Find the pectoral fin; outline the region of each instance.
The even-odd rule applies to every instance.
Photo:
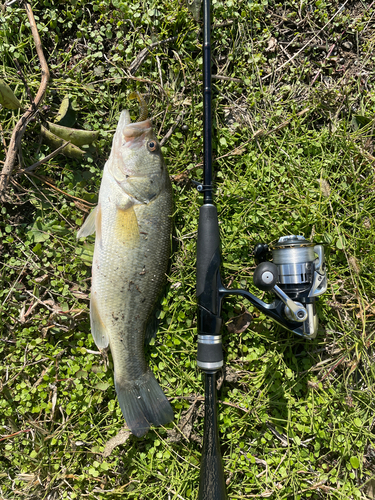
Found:
[[[105,348],[109,345],[109,340],[104,324],[101,319],[97,304],[97,301],[95,296],[95,292],[92,292],[90,303],[90,312],[91,332],[95,342],[98,348]]]
[[[97,206],[95,223],[96,237],[100,243],[101,245],[102,241],[102,213],[101,206],[99,203]]]
[[[77,234],[77,239],[84,237],[86,237],[94,233],[95,231],[95,222],[98,210],[98,206],[96,206],[91,212],[80,229]]]
[[[118,208],[116,214],[115,235],[118,240],[123,242],[127,246],[132,246],[137,244],[140,236],[137,219],[133,206],[125,210]]]

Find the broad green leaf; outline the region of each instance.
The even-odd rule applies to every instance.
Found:
[[[89,474],[93,476],[94,477],[98,477],[99,475],[99,471],[97,471],[94,467],[90,467],[92,468],[89,468]]]
[[[371,122],[372,120],[371,118],[364,116],[359,115],[355,115],[355,119],[360,126],[364,126]]]
[[[43,126],[41,126],[41,133],[44,140],[54,150],[63,145],[65,140],[57,136],[51,132]],[[65,146],[61,151],[61,153],[68,157],[75,159],[82,159],[86,153],[74,144],[70,143]]]
[[[106,391],[108,388],[110,384],[106,382],[100,382],[95,385],[95,389],[101,390],[102,391]]]
[[[355,423],[356,427],[360,428],[362,426],[362,422],[360,418],[356,417],[354,420],[354,425]]]
[[[33,228],[32,230],[28,232],[28,234],[34,243],[40,243],[48,240],[49,238],[49,234],[46,233]]]
[[[345,239],[341,234],[338,238],[337,242],[336,243],[336,247],[339,249],[344,249],[345,247]]]
[[[359,461],[359,460],[356,456],[352,456],[350,459],[350,462],[352,466],[354,469],[358,469],[360,464]]]
[[[14,94],[11,88],[2,80],[0,80],[0,104],[9,109],[17,109],[22,107],[20,102]]]
[[[99,133],[98,131],[91,131],[71,128],[48,122],[48,127],[50,132],[60,138],[66,141],[69,141],[73,144],[79,147],[92,144],[97,138]]]
[[[55,123],[62,126],[67,127],[72,127],[76,120],[76,112],[73,108],[70,101],[69,96],[65,96],[60,106],[58,113],[55,118]]]
[[[40,243],[46,241],[50,238],[49,229],[48,225],[43,224],[42,222],[38,220],[33,225],[27,234],[30,236],[31,240],[35,243]],[[35,249],[38,250],[38,248]]]
[[[81,259],[86,266],[91,267],[92,265],[93,256],[94,250],[94,244],[86,244],[86,243],[82,246],[77,247],[75,252],[77,256]]]

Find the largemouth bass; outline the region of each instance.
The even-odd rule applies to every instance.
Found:
[[[126,422],[132,433],[139,437],[147,432],[151,424],[163,425],[173,420],[173,411],[166,397],[145,360],[144,349],[145,333],[164,282],[169,260],[172,205],[172,188],[161,151],[150,121],[145,115],[145,104],[141,102],[141,121],[131,123],[129,111],[122,111],[116,130],[109,159],[105,165],[99,195],[98,205],[91,213],[78,233],[77,238],[86,236],[96,231],[95,245],[92,269],[92,283],[90,305],[91,332],[98,348],[110,347],[113,359],[115,388],[120,406]]]

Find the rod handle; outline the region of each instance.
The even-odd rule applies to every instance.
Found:
[[[217,210],[213,204],[205,204],[200,207],[197,243],[197,283],[196,292],[199,305],[203,307],[215,315],[219,313],[218,287],[220,280],[219,270],[220,266],[220,240]]]

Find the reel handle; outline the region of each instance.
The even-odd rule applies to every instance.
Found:
[[[254,285],[259,289],[263,291],[273,291],[285,305],[286,309],[286,314],[293,320],[299,322],[304,322],[308,316],[306,309],[299,303],[294,302],[291,298],[286,295],[281,288],[276,285],[278,278],[278,269],[276,265],[270,262],[261,262],[256,268],[254,272],[253,279]]]
[[[263,291],[267,291],[272,290],[275,286],[277,282],[278,278],[278,269],[276,265],[270,262],[261,262],[256,268],[253,275],[253,281],[255,286],[259,289]]]

